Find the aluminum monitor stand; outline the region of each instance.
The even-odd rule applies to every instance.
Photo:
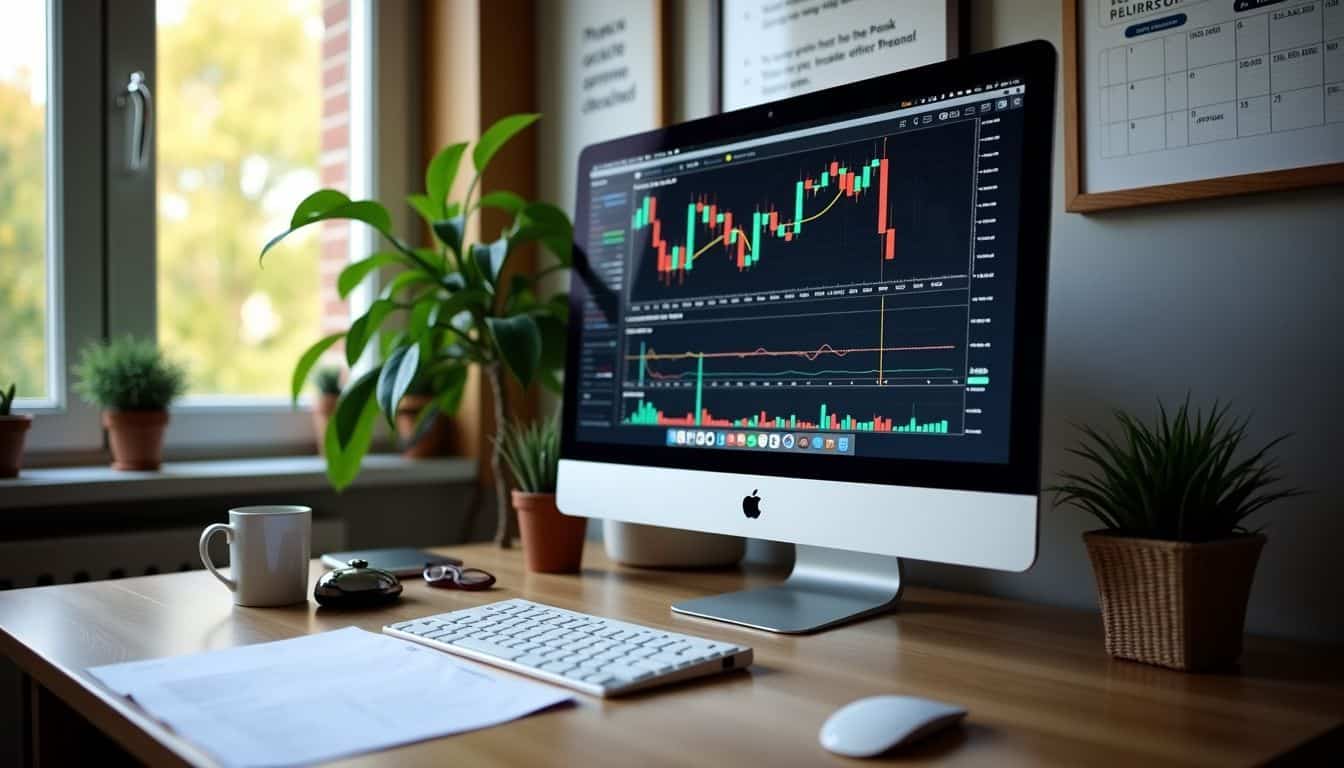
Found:
[[[809,633],[895,609],[902,591],[901,564],[896,558],[798,544],[795,563],[789,576],[782,584],[694,599],[674,604],[672,610],[679,613],[787,634]]]

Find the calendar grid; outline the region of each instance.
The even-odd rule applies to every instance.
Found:
[[[1188,146],[1344,123],[1344,0],[1316,0],[1281,6],[1272,5],[1257,13],[1243,14],[1229,20],[1152,37],[1104,50],[1099,55],[1100,79],[1099,120],[1102,158],[1116,158]]]

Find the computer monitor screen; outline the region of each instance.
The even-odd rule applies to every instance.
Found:
[[[591,147],[580,162],[575,225],[580,268],[574,287],[565,440],[569,458],[859,482],[1035,493],[1037,478],[1048,178],[1049,148],[1054,79],[1038,78],[1008,55],[993,66],[950,63]]]

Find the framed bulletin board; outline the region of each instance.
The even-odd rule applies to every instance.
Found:
[[[966,0],[793,0],[720,0],[721,102],[723,111],[741,108],[957,57],[967,48]]]
[[[1066,210],[1080,212],[1344,182],[1344,0],[1063,0],[1063,77],[1065,101]]]

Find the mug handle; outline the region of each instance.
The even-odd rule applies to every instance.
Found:
[[[222,583],[232,591],[237,592],[237,582],[221,574],[211,559],[208,549],[210,541],[214,534],[222,532],[226,534],[226,539],[231,542],[234,536],[234,529],[227,523],[215,523],[206,527],[202,533],[199,542],[199,552],[203,565]]]

